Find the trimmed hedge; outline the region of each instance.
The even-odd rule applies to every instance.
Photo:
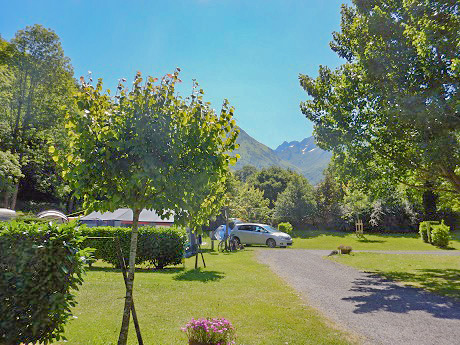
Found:
[[[278,224],[278,230],[282,232],[284,232],[288,234],[291,234],[293,230],[293,226],[288,222],[283,222]]]
[[[161,269],[168,265],[175,265],[181,263],[184,253],[184,245],[186,241],[186,236],[182,231],[174,227],[168,228],[143,226],[139,228],[137,253],[136,258],[136,264],[147,263],[153,264],[156,268]],[[128,263],[131,234],[131,228],[106,226],[104,227],[82,227],[82,233],[88,237],[114,237],[118,240],[106,239],[86,239],[83,243],[87,246],[95,249],[94,256],[96,259],[100,259],[113,265],[119,268],[118,249],[118,243],[120,243],[126,264]]]
[[[419,232],[420,236],[424,242],[428,243],[432,243],[431,236],[432,227],[435,225],[439,225],[440,223],[437,221],[424,221],[420,223],[419,228]]]
[[[441,247],[447,247],[451,239],[450,230],[449,226],[445,225],[443,220],[440,225],[432,225],[431,234],[431,243],[436,246]]]
[[[57,225],[50,223],[27,223],[16,221],[0,223],[0,344],[40,343],[47,344],[60,339],[65,324],[71,316],[71,308],[76,305],[75,297],[72,293],[83,281],[84,264],[81,258],[89,252],[79,250],[83,239],[74,224]]]

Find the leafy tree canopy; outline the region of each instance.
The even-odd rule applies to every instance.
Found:
[[[333,151],[350,168],[350,172],[368,181],[381,177],[394,182],[403,182],[419,188],[424,188],[426,180],[440,180],[434,187],[460,194],[460,150],[459,131],[460,127],[459,104],[460,20],[458,2],[453,0],[424,1],[406,0],[385,1],[381,0],[354,0],[352,6],[343,5],[342,12],[341,32],[334,33],[330,48],[348,61],[334,71],[321,65],[317,79],[300,74],[300,84],[312,98],[301,104],[302,112],[315,123],[316,138],[320,147]]]
[[[48,144],[51,140],[55,142],[64,140],[63,133],[63,120],[66,111],[73,111],[73,101],[72,96],[76,88],[72,67],[69,59],[65,56],[58,36],[54,31],[47,29],[40,25],[34,25],[18,31],[9,43],[0,38],[0,149],[10,151],[18,155],[24,176],[19,182],[19,186],[15,189],[11,198],[11,208],[15,207],[17,195],[25,199],[29,197],[33,199],[51,198],[58,195],[63,182],[56,177],[51,157],[48,152]]]
[[[263,196],[270,201],[270,208],[273,208],[277,198],[279,194],[283,192],[286,188],[288,184],[296,173],[279,167],[273,166],[271,167],[262,169],[256,174],[252,175],[250,182],[256,188],[263,191]]]
[[[240,169],[234,172],[235,177],[242,182],[247,182],[249,178],[250,178],[255,175],[258,171],[258,170],[255,166],[249,165],[245,165]]]
[[[294,175],[285,190],[281,193],[279,195],[275,204],[274,217],[277,221],[287,221],[294,225],[299,226],[308,223],[313,223],[316,211],[316,204],[313,187],[310,184],[307,179],[302,176]]]
[[[230,211],[231,215],[249,222],[266,223],[270,222],[272,212],[269,206],[269,200],[264,197],[264,192],[246,183],[240,185],[237,192],[231,200],[230,203]]]

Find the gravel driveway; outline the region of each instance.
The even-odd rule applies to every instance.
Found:
[[[322,258],[330,251],[316,250],[281,250],[258,250],[257,256],[261,262],[270,266],[272,270],[285,280],[298,291],[308,304],[318,309],[327,317],[345,328],[365,337],[364,344],[413,345],[460,345],[460,302],[445,297],[441,297],[415,288],[402,286],[373,274],[363,272]]]

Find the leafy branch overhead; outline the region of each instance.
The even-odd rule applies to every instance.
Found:
[[[426,180],[439,181],[438,187],[460,195],[460,143],[458,134],[460,129],[459,99],[460,24],[457,1],[390,1],[376,0],[362,1],[354,0],[351,6],[346,5],[342,7],[341,31],[334,33],[330,48],[347,61],[335,71],[321,65],[318,78],[300,75],[300,83],[311,98],[301,104],[302,112],[315,123],[316,138],[320,147],[334,151],[344,165],[352,166],[352,173],[370,181],[381,178],[405,183],[409,178],[415,180],[411,187],[423,187]]]

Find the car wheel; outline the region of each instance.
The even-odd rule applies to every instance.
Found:
[[[235,236],[234,238],[233,236],[235,243],[236,241],[236,245],[239,246],[241,243],[239,238]]]
[[[274,248],[276,247],[276,243],[275,240],[270,238],[271,239],[268,239],[266,243],[269,248]]]

